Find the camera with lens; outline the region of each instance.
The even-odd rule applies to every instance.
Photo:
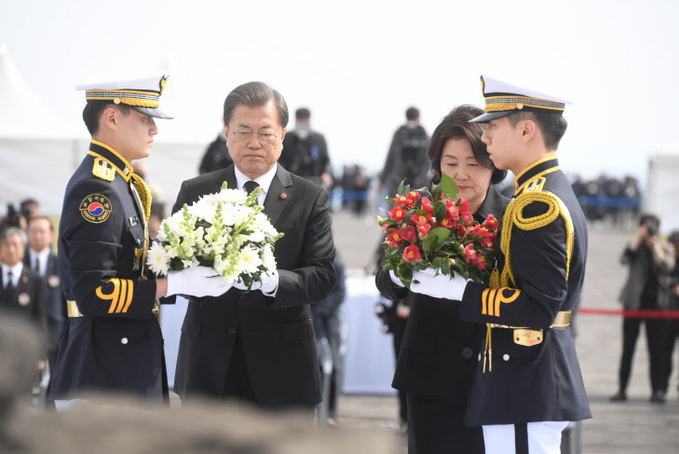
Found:
[[[658,235],[659,233],[659,227],[657,224],[653,223],[647,226],[647,233],[649,237],[653,237]]]

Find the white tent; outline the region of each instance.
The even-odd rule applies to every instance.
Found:
[[[672,145],[665,147],[651,154],[648,161],[647,185],[644,200],[644,210],[659,216],[661,220],[661,231],[666,234],[672,230],[679,229],[679,142]]]
[[[35,95],[22,78],[8,53],[6,46],[0,44],[0,194],[1,214],[5,211],[7,203],[16,204],[24,198],[32,197],[39,201],[45,214],[52,215],[60,211],[65,185],[64,177],[72,172],[77,140],[76,134],[69,125],[56,115]]]
[[[41,101],[24,81],[9,55],[6,46],[0,44],[0,216],[5,215],[7,203],[16,205],[25,198],[34,198],[40,203],[42,213],[49,216],[58,216],[61,211],[65,186],[86,152],[89,140],[83,127],[81,132],[77,132],[62,119],[56,115]],[[204,119],[206,108],[198,104],[186,79],[175,69],[176,74],[171,74],[167,89],[163,96],[162,107],[175,115],[176,120],[157,120],[159,132],[152,150],[152,156],[144,161],[147,179],[154,192],[161,193],[169,209],[174,201],[182,181],[197,175],[198,165],[207,146],[216,136],[219,131],[219,108],[210,120]],[[163,101],[169,101],[166,106]]]

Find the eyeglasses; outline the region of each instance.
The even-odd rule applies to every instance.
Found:
[[[232,132],[237,141],[242,142],[248,142],[252,140],[254,134],[252,131],[242,130]],[[278,137],[276,134],[269,132],[257,132],[257,139],[261,142],[268,143],[272,143]]]

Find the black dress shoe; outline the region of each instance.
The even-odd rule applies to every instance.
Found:
[[[622,391],[618,391],[617,393],[612,396],[611,396],[609,400],[613,402],[622,402],[627,400],[627,398],[626,393]]]
[[[658,391],[654,391],[650,399],[651,402],[656,403],[665,403],[666,401],[664,392],[660,390],[656,390]]]

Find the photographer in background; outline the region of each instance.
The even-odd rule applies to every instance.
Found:
[[[621,262],[629,267],[629,273],[619,298],[625,310],[660,310],[662,277],[667,275],[675,265],[674,252],[666,243],[661,243],[659,235],[660,221],[657,216],[650,214],[641,214],[639,228],[629,245],[624,250]],[[621,402],[627,400],[626,390],[629,380],[636,343],[642,322],[645,324],[650,363],[650,372],[652,392],[650,401],[656,403],[665,403],[664,366],[664,354],[665,320],[658,318],[643,318],[626,313],[623,318],[623,344],[619,375],[619,391],[609,399]]]

